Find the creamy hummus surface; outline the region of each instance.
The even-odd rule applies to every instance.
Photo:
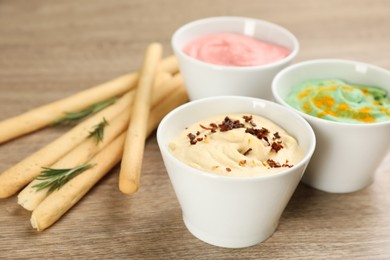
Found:
[[[280,172],[292,167],[302,159],[304,155],[296,140],[292,137],[284,130],[269,120],[263,117],[247,114],[229,114],[208,118],[200,122],[194,123],[187,128],[169,144],[169,149],[176,158],[190,166],[211,173],[229,176],[253,176],[266,175]]]
[[[244,35],[232,33],[217,33],[203,36],[192,41],[183,50],[186,54],[196,59],[213,64],[227,66],[258,66],[272,63],[283,59],[289,55],[291,51],[288,49],[278,45],[263,41]]]

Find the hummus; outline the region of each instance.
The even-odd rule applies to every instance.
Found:
[[[213,64],[227,66],[258,66],[272,63],[283,59],[289,55],[291,51],[281,46],[256,39],[248,36],[232,33],[217,33],[203,36],[192,41],[183,50],[186,54],[196,59]]]
[[[372,123],[390,121],[390,100],[387,96],[386,90],[372,86],[363,86],[354,84],[350,84],[341,80],[310,80],[299,85],[294,88],[285,101],[295,108],[307,114],[321,118],[337,122],[356,123]]]
[[[292,167],[302,159],[304,155],[296,140],[292,137],[284,130],[269,120],[260,116],[239,114],[231,114],[229,115],[215,116],[193,124],[187,128],[174,139],[170,142],[169,149],[176,158],[194,168],[211,173],[228,176],[253,176],[266,175],[280,172]]]

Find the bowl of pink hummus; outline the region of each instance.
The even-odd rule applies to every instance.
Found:
[[[296,37],[286,29],[276,24],[257,19],[242,17],[212,17],[191,22],[179,28],[172,37],[172,47],[179,61],[180,69],[184,77],[190,99],[193,100],[206,97],[224,95],[234,95],[256,97],[271,100],[272,96],[270,87],[273,78],[280,70],[289,65],[298,53],[299,49],[299,43]]]

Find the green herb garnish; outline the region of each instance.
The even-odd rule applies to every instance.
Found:
[[[105,118],[103,118],[102,122],[94,126],[94,130],[89,132],[89,134],[88,138],[94,137],[96,139],[96,143],[98,143],[103,140],[104,134],[104,128],[109,125]]]
[[[76,123],[90,115],[100,111],[109,106],[115,103],[117,99],[116,97],[106,100],[102,101],[91,106],[83,110],[76,112],[65,112],[64,116],[54,121],[53,125],[61,125],[59,124],[68,125],[74,124]]]
[[[73,168],[65,169],[54,169],[46,167],[43,167],[43,170],[40,175],[35,180],[45,180],[40,183],[33,186],[38,191],[42,190],[42,189],[50,187],[47,192],[50,193],[55,190],[60,188],[68,182],[79,174],[92,167],[96,164],[84,164]]]

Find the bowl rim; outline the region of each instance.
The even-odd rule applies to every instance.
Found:
[[[192,62],[202,66],[207,66],[213,69],[219,70],[244,71],[254,71],[264,69],[268,69],[277,67],[281,65],[290,63],[298,54],[300,49],[300,45],[298,40],[296,36],[286,28],[275,23],[260,19],[248,17],[240,16],[214,16],[191,21],[191,22],[185,24],[178,28],[173,34],[171,38],[171,45],[175,53],[191,61]],[[190,56],[183,52],[183,50],[177,46],[176,40],[179,34],[186,30],[196,26],[203,23],[219,21],[223,21],[225,20],[231,20],[235,21],[240,22],[244,20],[251,20],[257,23],[261,23],[280,31],[287,35],[293,43],[294,48],[290,51],[289,55],[282,59],[268,64],[253,66],[233,66],[219,65],[206,62],[197,59]]]
[[[390,71],[375,65],[359,61],[346,59],[325,58],[323,59],[316,59],[308,60],[296,63],[285,68],[280,71],[274,78],[271,85],[271,91],[274,98],[278,103],[294,111],[304,118],[310,122],[315,122],[319,124],[325,124],[331,126],[347,127],[362,128],[375,127],[383,125],[390,125],[390,120],[381,122],[367,123],[361,123],[341,122],[333,121],[326,119],[316,117],[305,113],[293,107],[286,102],[279,94],[278,82],[287,74],[299,68],[304,67],[315,65],[320,66],[324,64],[344,64],[354,66],[360,65],[371,69],[376,70],[382,73],[388,74],[390,79]],[[388,95],[390,95],[390,91],[388,91]]]
[[[299,167],[305,166],[304,167],[302,174],[303,175],[305,168],[308,164],[314,152],[316,144],[316,139],[314,131],[307,121],[293,111],[277,103],[262,99],[242,96],[214,96],[200,99],[186,103],[170,111],[161,121],[157,129],[157,140],[160,150],[160,152],[166,156],[175,163],[178,164],[185,169],[186,174],[199,174],[207,178],[215,179],[219,179],[222,181],[256,181],[275,178],[277,178],[290,173]],[[295,118],[295,120],[299,120],[302,125],[306,128],[307,134],[307,138],[309,138],[309,147],[304,153],[304,157],[296,164],[292,167],[279,172],[267,175],[253,176],[228,176],[215,174],[197,169],[190,166],[176,158],[169,150],[168,147],[169,139],[164,143],[161,136],[164,130],[163,128],[167,121],[178,112],[189,109],[193,106],[200,105],[206,103],[211,103],[217,99],[222,100],[230,99],[231,100],[239,100],[243,102],[262,102],[268,105],[274,106]],[[287,128],[282,128],[287,132],[289,132]],[[273,120],[267,117],[267,118],[273,122]],[[226,112],[229,113],[236,113],[234,112]]]

